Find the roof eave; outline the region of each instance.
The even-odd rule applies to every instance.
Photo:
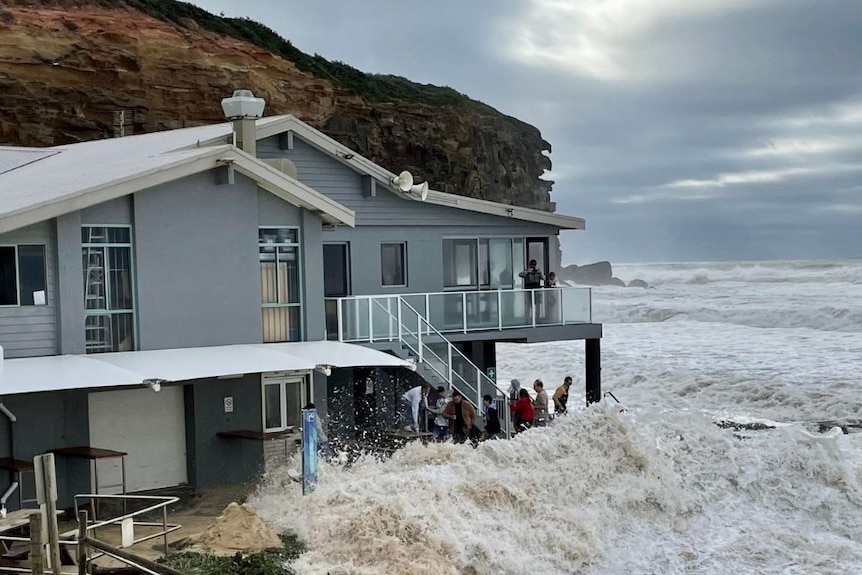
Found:
[[[64,197],[31,206],[0,216],[0,233],[5,233],[69,213],[132,194],[142,190],[202,172],[216,167],[215,159],[230,147],[224,146],[201,151],[199,155],[184,158],[176,162],[141,172],[129,177],[84,189]]]

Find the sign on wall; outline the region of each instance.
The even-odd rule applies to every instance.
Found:
[[[318,447],[317,424],[317,414],[316,409],[302,409],[302,448],[303,494],[307,494],[312,492],[316,486],[318,475]]]
[[[496,383],[496,368],[494,367],[488,367],[486,370],[486,374],[489,379],[493,382]]]
[[[234,401],[233,397],[227,396],[229,397],[224,397],[224,412],[227,413],[232,413],[234,410]]]

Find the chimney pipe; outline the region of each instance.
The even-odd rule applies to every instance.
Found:
[[[250,155],[256,156],[256,120],[262,116],[265,105],[265,100],[255,97],[250,90],[235,90],[232,97],[222,99],[221,105],[226,118],[232,122],[235,141],[235,145]]]

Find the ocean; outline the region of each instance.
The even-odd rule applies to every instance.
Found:
[[[862,418],[862,260],[691,263],[616,265],[615,274],[625,280],[644,278],[652,289],[605,287],[593,289],[594,319],[603,323],[602,383],[616,397],[556,419],[550,427],[531,430],[509,441],[484,442],[476,449],[454,445],[410,446],[384,462],[364,458],[348,469],[324,466],[316,493],[303,498],[287,477],[273,472],[253,500],[263,517],[277,527],[295,531],[309,548],[292,567],[300,574],[484,575],[629,574],[862,574],[862,433],[855,433]],[[498,345],[498,379],[544,380],[550,392],[569,374],[575,378],[572,403],[583,397],[584,342]]]

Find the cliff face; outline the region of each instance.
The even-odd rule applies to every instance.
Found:
[[[0,145],[54,145],[114,136],[122,109],[126,134],[224,121],[219,102],[235,89],[248,88],[267,101],[266,115],[291,113],[396,173],[406,168],[438,190],[553,211],[549,193],[552,183],[538,179],[551,162],[542,152],[551,148],[536,128],[459,95],[438,104],[426,98],[390,97],[365,90],[351,88],[345,80],[312,67],[325,60],[306,56],[285,42],[296,62],[246,41],[212,32],[221,19],[187,5],[159,0],[159,6],[174,4],[194,16],[171,21],[143,13],[155,0],[0,0]],[[361,78],[364,86],[375,78],[342,66]],[[395,78],[419,94],[424,87]],[[203,26],[197,18],[200,12],[210,19]]]

